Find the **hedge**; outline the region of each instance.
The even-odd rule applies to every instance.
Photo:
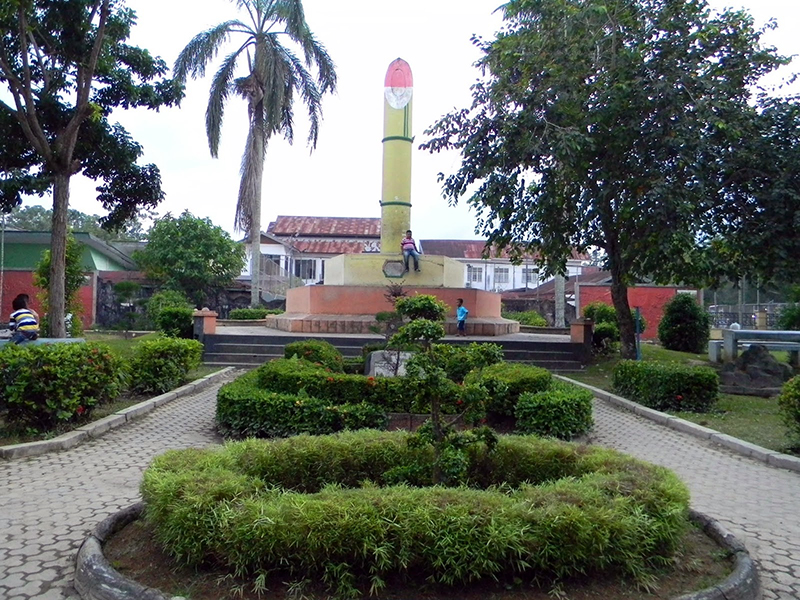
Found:
[[[483,369],[469,373],[464,380],[464,384],[478,384],[483,386],[489,391],[490,397],[487,407],[487,412],[507,416],[514,416],[516,405],[521,394],[527,392],[537,392],[547,390],[552,382],[552,374],[544,368],[517,363],[500,362],[489,366]]]
[[[457,585],[503,577],[564,577],[583,572],[620,572],[645,582],[651,569],[667,565],[686,529],[689,496],[685,487],[673,473],[606,449],[582,447],[530,437],[503,436],[492,453],[481,443],[467,448],[469,488],[384,486],[383,476],[394,469],[416,465],[430,471],[433,458],[429,447],[409,447],[407,433],[363,431],[327,436],[299,436],[279,441],[249,440],[218,448],[171,451],[157,458],[144,474],[142,485],[146,519],[153,525],[160,543],[181,562],[193,566],[216,563],[255,579],[267,573],[281,581],[297,582],[310,579],[323,582],[332,594],[350,596],[371,586],[380,590],[387,578],[403,574],[438,584]]]
[[[616,392],[629,399],[656,410],[670,411],[708,412],[717,400],[719,388],[719,378],[717,373],[709,367],[697,367],[648,361],[635,361],[625,360],[619,362],[613,371],[613,387]]]
[[[521,433],[552,437],[568,440],[588,432],[593,425],[592,408],[593,395],[589,391],[574,385],[554,381],[549,389],[541,392],[526,392],[520,395],[515,411],[517,430]]]
[[[284,357],[288,359],[294,356],[308,361],[312,363],[317,363],[335,372],[343,372],[343,357],[340,351],[330,343],[322,340],[303,340],[286,344],[284,351]]]
[[[134,355],[130,363],[132,386],[134,390],[143,393],[163,393],[181,385],[186,382],[188,373],[201,364],[203,349],[203,345],[195,340],[163,337],[153,340],[147,340],[135,345]]]
[[[60,343],[33,346],[8,344],[0,352],[0,409],[7,408],[6,419],[12,425],[40,431],[48,430],[60,423],[78,420],[88,415],[96,405],[115,398],[121,390],[124,377],[122,362],[112,354],[108,346],[91,343]]]
[[[784,422],[789,431],[790,442],[794,448],[800,448],[800,376],[796,376],[785,383],[778,399],[780,412]]]
[[[237,308],[230,311],[228,318],[232,320],[260,320],[269,315],[276,315],[285,313],[280,309],[269,309],[261,307],[257,308]]]

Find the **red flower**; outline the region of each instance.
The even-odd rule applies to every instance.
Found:
[[[677,401],[681,401],[683,400],[683,396],[679,394],[680,395],[676,395],[676,399]]]
[[[463,405],[463,400],[460,399],[456,401],[456,404],[460,406],[461,405]]]
[[[78,415],[82,415],[84,413],[86,409],[82,406],[78,406],[76,410],[76,411]]]
[[[327,377],[327,381],[329,382],[333,382],[334,380],[334,378],[332,377]]]
[[[374,380],[374,377],[370,376],[367,380],[371,382],[375,381]]]

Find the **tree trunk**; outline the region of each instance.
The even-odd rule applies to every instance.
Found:
[[[65,292],[66,244],[68,229],[69,186],[70,175],[61,173],[55,175],[53,190],[53,211],[51,233],[51,253],[49,298],[48,311],[48,336],[61,338],[66,337],[65,318],[66,299]]]
[[[628,288],[612,271],[611,295],[613,304],[616,311],[621,341],[621,354],[623,358],[630,359],[635,359],[637,355],[636,350],[635,325],[631,312],[627,294]]]
[[[259,307],[261,303],[261,274],[260,270],[261,264],[261,256],[260,239],[261,235],[260,226],[260,197],[253,208],[253,212],[250,235],[251,241],[251,306],[255,308]]]

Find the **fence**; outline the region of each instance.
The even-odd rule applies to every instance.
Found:
[[[771,303],[769,304],[716,305],[709,306],[708,310],[712,319],[712,328],[729,328],[731,324],[738,323],[742,329],[757,329],[758,322],[757,317],[760,310],[766,313],[766,329],[778,329],[778,321],[781,310],[788,305]]]

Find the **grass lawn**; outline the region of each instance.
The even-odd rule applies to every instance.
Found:
[[[669,412],[670,414],[775,451],[790,452],[786,427],[781,418],[776,398],[766,398],[721,394],[714,408],[710,413]],[[568,375],[576,380],[613,393],[613,371],[620,358],[616,356],[598,358],[583,372]],[[707,355],[702,355],[671,351],[655,345],[643,344],[642,349],[643,359],[692,365],[710,365]],[[785,361],[787,357],[785,352],[775,353],[776,359]]]

